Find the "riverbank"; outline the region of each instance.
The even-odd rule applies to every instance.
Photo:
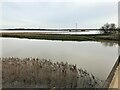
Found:
[[[117,42],[119,39],[118,34],[85,34],[81,35],[73,34],[74,35],[68,34],[51,34],[36,32],[19,32],[13,33],[15,32],[11,33],[5,32],[7,33],[3,32],[5,33],[1,33],[1,37],[10,37],[21,38],[36,39],[42,39],[51,40],[55,40],[70,41],[113,41]]]

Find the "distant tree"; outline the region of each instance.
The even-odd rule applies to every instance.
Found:
[[[113,23],[110,24],[110,29],[116,29],[116,25]]]
[[[115,31],[116,27],[117,26],[113,23],[109,24],[107,23],[105,24],[100,28],[103,32],[107,34],[107,33],[111,33]]]
[[[104,24],[105,29],[109,29],[110,28],[110,24],[106,23],[107,24]]]
[[[115,24],[113,22],[112,24],[111,22],[110,26],[109,30],[110,28],[110,33],[114,33],[115,32],[117,28]]]

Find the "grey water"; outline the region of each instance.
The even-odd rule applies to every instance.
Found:
[[[28,39],[10,38],[0,38],[2,45],[1,49],[2,57],[17,57],[21,58],[28,57],[36,57],[42,59],[49,59],[54,62],[67,62],[70,64],[76,64],[77,66],[78,67],[86,70],[90,73],[94,74],[94,75],[102,80],[105,80],[109,74],[116,61],[118,57],[118,45],[113,43],[104,42],[86,41],[77,42],[75,41],[62,41],[42,40]]]
[[[12,30],[14,31],[10,30],[0,30],[0,32],[5,33],[7,32],[12,33],[25,32],[36,32],[40,33],[53,34],[75,34],[79,35],[86,34],[100,34],[102,33],[98,30],[94,30],[80,31],[70,31],[72,32],[68,31],[64,31],[56,30],[57,31],[53,30],[55,31],[45,30],[37,30],[39,31],[35,30],[25,30],[27,31],[23,30],[25,31],[21,30]]]

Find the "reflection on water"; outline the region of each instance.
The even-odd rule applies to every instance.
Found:
[[[37,57],[43,59],[49,59],[53,61],[51,62],[58,62],[56,61],[63,62],[67,62],[70,64],[76,64],[78,68],[82,68],[87,70],[87,71],[92,73],[98,77],[99,78],[104,80],[106,79],[114,64],[118,57],[117,52],[118,54],[118,46],[116,45],[110,44],[111,45],[106,47],[100,42],[84,41],[84,42],[66,41],[61,41],[43,40],[26,39],[8,38],[2,38],[2,45],[3,45],[2,49],[2,53],[3,57],[12,57],[10,56],[19,57],[24,57],[22,58],[30,57]],[[104,44],[107,45],[109,45],[108,44]]]
[[[106,47],[112,47],[116,45],[118,45],[118,44],[117,40],[116,42],[110,41],[112,42],[106,41],[98,41],[101,42],[102,45]]]

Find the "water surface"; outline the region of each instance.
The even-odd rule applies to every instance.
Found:
[[[53,30],[55,31],[45,30],[0,30],[0,32],[5,33],[10,32],[8,33],[12,33],[25,32],[36,32],[50,34],[75,34],[79,35],[86,34],[98,34],[102,33],[98,30],[92,30],[88,31],[90,30],[84,31],[70,31],[72,32],[67,31],[63,31],[55,30],[57,31]]]
[[[112,68],[118,57],[118,46],[113,44],[97,42],[87,41],[78,42],[74,41],[61,41],[43,40],[27,39],[9,38],[1,38],[2,42],[2,56],[5,57],[12,57],[10,56],[19,57],[23,57],[21,58],[28,57],[35,57],[49,59],[54,62],[59,62],[64,61],[62,62],[67,62],[70,64],[75,64],[80,68],[86,69],[89,72],[95,75],[99,78],[103,80],[105,80],[110,72]]]

